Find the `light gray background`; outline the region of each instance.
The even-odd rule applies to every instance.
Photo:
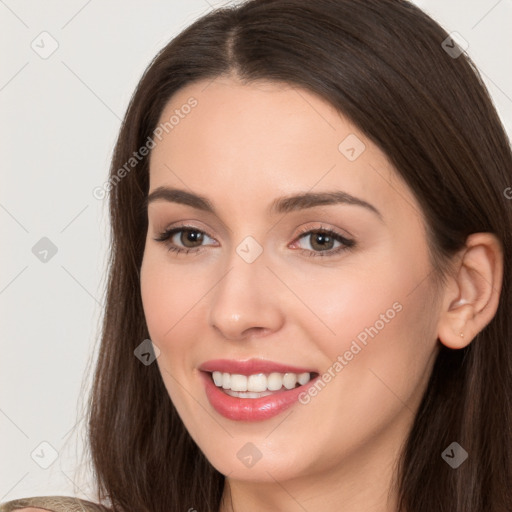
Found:
[[[90,389],[86,363],[96,349],[103,303],[108,236],[107,202],[93,198],[92,190],[106,181],[112,150],[129,98],[147,64],[160,48],[200,15],[227,2],[207,0],[181,1],[74,0],[65,2],[0,0],[0,33],[3,58],[0,71],[1,157],[0,221],[2,228],[0,291],[2,356],[0,362],[0,502],[26,496],[60,494],[91,498],[87,474],[74,474],[82,448],[83,425],[79,398]],[[451,32],[456,30],[469,44],[467,51],[481,71],[509,135],[512,131],[512,30],[512,0],[424,0],[415,2]],[[58,252],[46,262],[40,262],[31,249],[42,237],[50,238]],[[32,42],[41,52],[50,48],[50,38],[39,35],[46,30],[58,43],[58,49],[45,60],[31,48]],[[52,461],[52,450],[41,442],[49,443],[59,455],[47,470],[39,466]]]

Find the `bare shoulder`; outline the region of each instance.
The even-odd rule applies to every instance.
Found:
[[[91,512],[112,512],[108,508],[99,504],[79,498],[68,496],[38,496],[16,499],[8,502],[0,503],[0,512]]]

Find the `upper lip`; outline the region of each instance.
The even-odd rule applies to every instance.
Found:
[[[248,376],[259,373],[263,373],[268,374],[273,372],[282,373],[316,373],[314,370],[302,367],[298,367],[272,361],[261,359],[235,360],[222,359],[205,361],[199,368],[202,371],[209,372],[218,371],[233,374],[239,374]]]

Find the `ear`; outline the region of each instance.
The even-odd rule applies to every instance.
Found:
[[[465,348],[472,340],[492,319],[495,315],[498,307],[503,277],[503,248],[498,238],[493,233],[474,233],[467,238],[465,246],[456,257],[453,276],[449,278],[444,292],[443,305],[439,315],[438,328],[438,339],[446,346],[453,349]]]

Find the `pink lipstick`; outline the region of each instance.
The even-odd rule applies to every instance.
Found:
[[[242,361],[219,359],[207,361],[199,367],[204,382],[206,395],[211,405],[218,413],[227,418],[236,421],[261,421],[274,417],[290,407],[298,401],[298,396],[316,382],[318,376],[318,372],[309,368],[293,366],[260,359],[253,359]]]

